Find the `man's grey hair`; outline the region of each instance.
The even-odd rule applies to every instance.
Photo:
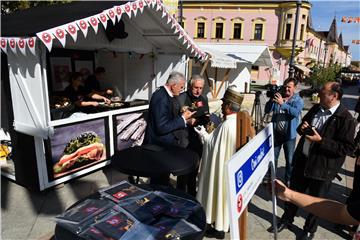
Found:
[[[201,81],[205,82],[205,80],[202,76],[198,74],[194,74],[194,76],[193,74],[190,80],[190,85],[192,86],[195,82],[196,81]]]
[[[177,84],[181,81],[185,81],[185,77],[184,74],[181,73],[176,71],[172,71],[174,72],[171,72],[168,79],[167,80],[166,84]]]

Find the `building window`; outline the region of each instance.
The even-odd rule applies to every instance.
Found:
[[[300,31],[300,40],[303,40],[304,38],[304,31],[305,25],[303,24],[301,24]]]
[[[254,34],[254,40],[262,40],[263,26],[263,24],[257,23],[256,25],[255,23]]]
[[[223,25],[225,24],[221,23],[216,23],[215,36],[215,38],[223,38],[223,30],[224,26]]]
[[[291,28],[291,24],[286,24],[285,35],[285,40],[290,40]]]
[[[234,23],[234,28],[233,32],[234,30],[233,35],[233,39],[241,39],[241,34],[242,24],[240,23]]]
[[[292,18],[292,14],[287,14],[287,19],[291,19]]]
[[[197,25],[197,38],[205,38],[205,23],[203,22],[198,22]]]
[[[306,19],[306,15],[302,15],[302,19],[306,20],[304,19]]]

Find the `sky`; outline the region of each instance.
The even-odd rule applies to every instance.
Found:
[[[360,40],[360,23],[341,23],[342,16],[353,17],[360,17],[360,1],[344,1],[340,0],[334,1],[314,0],[310,0],[312,6],[311,10],[312,22],[314,29],[318,31],[328,31],[330,27],[332,21],[336,16],[337,26],[337,32],[339,35],[342,31],[344,45],[350,45],[350,51],[352,56],[352,60],[360,61],[360,45],[352,44],[351,41],[354,40]]]

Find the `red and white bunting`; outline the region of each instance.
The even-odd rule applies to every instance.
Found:
[[[172,20],[171,25],[171,29],[175,28],[176,26],[176,22],[175,18],[172,18],[171,22]]]
[[[138,9],[138,5],[137,2],[132,2],[131,5],[131,10],[134,14],[135,18],[136,17]]]
[[[106,14],[104,12],[102,13],[101,13],[97,15],[96,15],[98,19],[102,24],[105,30],[107,27],[107,22],[108,18]]]
[[[180,30],[179,37],[178,38],[179,40],[184,37],[184,34],[182,30]]]
[[[167,24],[168,24],[172,21],[171,16],[171,14],[168,14],[167,17]]]
[[[1,38],[0,43],[2,52],[3,51],[6,55],[7,53],[7,44],[8,40],[5,38]]]
[[[65,26],[59,26],[59,27],[47,30],[50,32],[54,35],[54,37],[58,39],[63,47],[65,47],[66,41],[66,36],[67,32],[65,30]]]
[[[174,34],[178,33],[180,30],[180,26],[176,21],[174,32]]]
[[[130,19],[131,17],[131,12],[132,12],[130,3],[129,2],[124,5],[122,5],[123,9],[123,11],[127,14]]]
[[[92,28],[94,29],[96,35],[98,30],[99,21],[96,16],[97,15],[86,18]]]
[[[74,41],[75,43],[77,39],[77,35],[78,25],[77,27],[76,23],[72,22],[74,23],[65,24],[64,27],[65,29],[73,39]]]
[[[82,19],[77,21],[76,20],[76,24],[77,24],[79,28],[82,32],[85,38],[87,37],[88,30],[89,24],[86,19]]]
[[[191,45],[190,41],[188,41],[187,46],[187,48],[185,49],[189,49]]]
[[[183,45],[185,45],[188,41],[188,39],[186,35],[185,35],[183,39]]]
[[[30,52],[34,55],[36,55],[35,50],[36,37],[31,37],[27,39],[27,45],[30,50]]]
[[[52,34],[48,31],[50,30],[45,30],[47,31],[40,32],[36,34],[38,37],[45,45],[49,51],[50,52],[52,48],[52,43],[53,39]]]
[[[16,54],[17,53],[16,46],[16,42],[17,38],[12,38],[10,39],[9,40],[9,44],[10,48],[13,52],[14,53]]]
[[[21,53],[26,56],[26,40],[22,38],[19,38],[15,41],[17,41],[18,48],[19,48]]]
[[[156,0],[156,6],[157,4],[156,9],[156,11],[158,11],[162,9],[163,7],[162,1],[160,0]]]
[[[124,11],[122,7],[123,6],[115,6],[114,9],[115,7],[115,12],[117,19],[118,23],[119,22]]]
[[[157,3],[157,0],[152,0],[151,4],[152,6],[153,9],[156,5]]]
[[[104,11],[112,22],[113,24],[114,25],[115,25],[116,19],[115,8],[112,8]]]
[[[162,11],[162,18],[166,17],[168,14],[168,13],[165,7],[164,7]]]
[[[152,0],[144,0],[144,2],[145,2],[147,7],[152,8]]]
[[[139,0],[137,1],[138,9],[140,9],[140,12],[143,13],[144,8],[146,4],[145,1],[141,0]]]

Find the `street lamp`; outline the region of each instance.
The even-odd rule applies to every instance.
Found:
[[[294,64],[294,60],[295,50],[297,34],[298,26],[299,15],[301,3],[301,0],[297,0],[296,3],[296,9],[295,22],[293,38],[292,45],[290,60],[289,65],[289,77],[294,77],[294,71],[295,73]]]
[[[325,68],[326,62],[325,63],[326,59],[327,52],[328,50],[327,43],[324,43],[324,55],[323,68]]]

